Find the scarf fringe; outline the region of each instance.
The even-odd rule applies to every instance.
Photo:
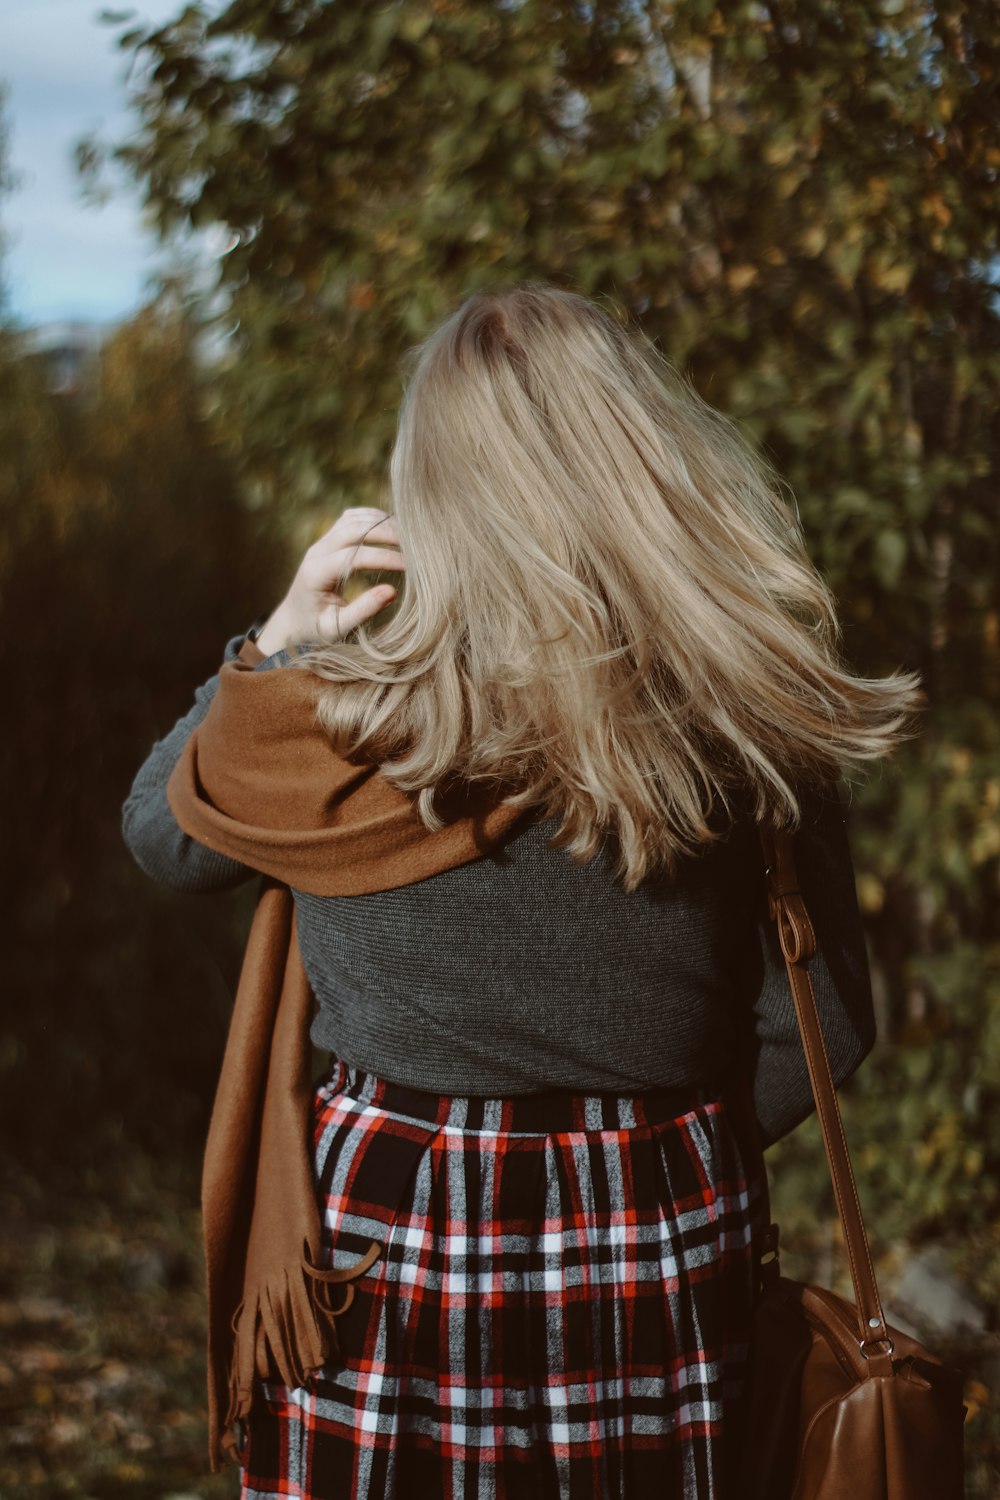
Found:
[[[237,1438],[232,1429],[237,1422],[244,1423],[252,1406],[255,1378],[278,1379],[288,1387],[303,1387],[310,1374],[331,1359],[340,1359],[340,1349],[334,1320],[352,1304],[355,1290],[353,1281],[369,1269],[384,1247],[375,1239],[360,1259],[343,1268],[323,1269],[312,1261],[308,1245],[292,1275],[285,1266],[246,1290],[229,1323],[234,1336],[229,1373],[229,1402],[218,1442],[229,1461],[242,1462],[246,1435]],[[340,1306],[333,1306],[333,1285],[347,1284]]]

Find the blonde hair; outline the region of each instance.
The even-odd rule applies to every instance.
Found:
[[[367,622],[339,642],[300,649],[299,661],[333,686],[321,691],[317,714],[338,753],[378,764],[389,781],[410,794],[426,827],[440,827],[434,795],[453,779],[489,785],[499,797],[563,820],[551,842],[585,862],[611,833],[618,841],[617,873],[630,891],[657,868],[674,875],[678,860],[722,835],[713,823],[719,810],[797,826],[802,815],[794,782],[838,779],[847,762],[883,758],[910,732],[906,717],[925,702],[916,672],[869,680],[852,675],[836,654],[841,631],[832,594],[806,553],[797,515],[774,472],[728,419],[707,405],[646,340],[580,295],[531,284],[472,296],[415,351],[390,466],[391,498],[406,567],[393,614]]]

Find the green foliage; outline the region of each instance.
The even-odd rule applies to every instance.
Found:
[[[13,334],[0,347],[0,450],[9,461],[0,472],[0,624],[6,643],[6,681],[14,711],[0,745],[6,848],[0,883],[13,941],[5,945],[0,1008],[0,1121],[22,1156],[76,1166],[121,1135],[162,1151],[183,1143],[196,1152],[204,1130],[239,954],[232,907],[207,906],[160,891],[134,867],[121,840],[121,808],[136,770],[151,746],[190,705],[193,687],[217,669],[222,645],[276,596],[276,568],[286,557],[259,516],[249,516],[201,413],[200,380],[187,325],[163,309],[149,309],[115,336],[75,397],[50,394],[44,366],[21,354]]]
[[[881,656],[919,658],[928,610],[938,609],[931,556],[942,529],[964,559],[997,549],[991,486],[1000,357],[989,265],[997,250],[996,180],[1000,153],[995,66],[996,0],[980,6],[799,1],[768,9],[750,2],[692,6],[618,3],[574,9],[540,0],[486,8],[459,0],[341,0],[335,7],[308,0],[239,0],[215,13],[189,5],[170,26],[131,29],[121,40],[134,59],[139,134],[114,153],[134,173],[163,232],[214,225],[239,241],[218,263],[226,320],[235,326],[232,391],[245,413],[245,462],[307,507],[372,497],[378,488],[398,394],[397,358],[463,295],[483,285],[540,275],[622,303],[715,403],[743,420],[793,480],[821,562],[836,587],[869,603],[866,628]]]

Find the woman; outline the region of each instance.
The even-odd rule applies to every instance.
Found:
[[[819,949],[810,967],[837,1082],[847,1079],[874,1044],[871,990],[844,819],[843,769],[890,753],[922,697],[914,674],[859,680],[838,660],[835,602],[806,554],[795,514],[763,460],[635,335],[580,296],[537,285],[473,296],[417,351],[391,462],[392,511],[348,510],[306,554],[287,595],[257,632],[228,642],[221,673],[306,672],[331,770],[365,765],[400,795],[431,846],[449,830],[434,796],[469,786],[514,813],[504,839],[433,874],[334,897],[292,885],[299,946],[316,1006],[309,1037],[330,1061],[312,1096],[312,1148],[326,1267],[354,1265],[353,1297],[340,1319],[339,1353],[297,1385],[259,1376],[240,1457],[244,1497],[412,1500],[430,1496],[640,1500],[729,1494],[753,1296],[760,1174],[734,1105],[739,1078],[749,1083],[760,1146],[786,1135],[813,1109],[782,957],[768,917],[756,822],[788,822]],[[223,890],[265,869],[195,840],[177,823],[164,790],[190,740],[211,723],[218,675],[196,691],[194,707],[148,755],[124,808],[125,840],[151,876],[185,891]],[[351,569],[398,569],[399,591],[380,583],[346,604],[340,592]]]

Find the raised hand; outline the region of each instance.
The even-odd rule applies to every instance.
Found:
[[[372,507],[352,507],[343,512],[330,529],[307,549],[288,592],[257,637],[257,646],[266,656],[301,641],[335,642],[393,601],[397,591],[391,583],[372,586],[348,604],[341,592],[353,570],[404,569],[395,519],[388,512]]]

